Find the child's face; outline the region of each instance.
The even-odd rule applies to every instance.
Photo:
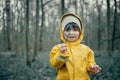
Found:
[[[78,39],[80,34],[80,31],[78,29],[74,28],[67,30],[64,31],[64,36],[66,40],[70,41],[74,41]]]

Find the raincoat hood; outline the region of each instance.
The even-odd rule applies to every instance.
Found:
[[[68,23],[73,22],[78,24],[80,29],[80,34],[79,38],[75,41],[72,43],[80,43],[82,41],[84,34],[84,29],[82,21],[80,17],[74,14],[70,13],[68,13],[64,14],[61,18],[60,23],[60,38],[62,42],[66,41],[67,42],[69,42],[64,39],[64,32],[63,32],[65,27]]]

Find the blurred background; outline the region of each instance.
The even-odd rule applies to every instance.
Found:
[[[53,46],[59,43],[60,43],[59,28],[59,23],[61,16],[65,13],[74,13],[81,17],[83,21],[85,28],[85,34],[82,43],[88,45],[93,51],[94,49],[96,62],[102,67],[102,71],[99,74],[93,75],[90,74],[92,80],[120,80],[119,75],[120,77],[120,62],[120,8],[120,1],[118,0],[0,0],[0,80],[55,80],[56,74],[55,70],[50,66],[49,61],[49,53]]]

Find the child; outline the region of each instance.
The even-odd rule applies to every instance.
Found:
[[[94,73],[94,74],[98,73],[101,69],[95,62],[94,57],[94,53],[89,47],[85,45],[80,43],[82,41],[84,34],[84,27],[82,22],[80,18],[76,15],[71,13],[67,13],[62,16],[60,23],[60,37],[62,42],[65,42],[61,44],[59,44],[54,46],[50,53],[50,64],[55,68],[57,72],[57,76],[56,80],[90,80],[90,78],[88,74],[88,72]]]

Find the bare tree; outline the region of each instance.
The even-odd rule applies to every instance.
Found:
[[[65,12],[65,1],[63,0],[61,0],[61,14],[62,16]]]
[[[33,57],[33,61],[36,60],[37,60],[38,50],[38,36],[39,24],[39,0],[36,0],[36,23],[35,34],[35,38],[34,47],[34,51],[33,55],[34,53]]]
[[[98,51],[100,48],[101,34],[100,36],[101,32],[100,34],[101,30],[101,7],[103,2],[103,0],[101,4],[98,4],[98,0],[96,0],[97,9],[98,13]]]
[[[77,4],[77,0],[73,1],[75,2],[75,13],[78,14],[77,9],[78,11]]]
[[[11,22],[10,15],[10,0],[7,0],[5,1],[6,5],[6,9],[5,7],[6,13],[7,24],[6,27],[6,35],[7,37],[6,36],[7,40],[7,50],[11,50],[11,46],[10,37],[10,20]]]
[[[3,8],[3,19],[2,17],[3,21],[3,33],[4,37],[3,35],[4,40],[3,38],[4,42],[4,50],[7,51],[7,45],[6,40],[7,42],[6,38],[7,40],[6,35],[6,31],[5,18],[5,8]]]
[[[115,38],[114,40],[115,36],[115,32],[117,24],[117,2],[118,1],[114,0],[114,4],[115,8],[114,13],[114,23],[112,36],[112,52],[114,49],[114,42]]]
[[[29,33],[28,35],[29,31],[29,0],[26,0],[26,48],[27,60],[27,64],[30,68],[31,66],[31,57],[30,59],[31,54],[30,53],[29,43],[28,39],[29,41],[28,37],[29,39]]]
[[[42,41],[43,43],[42,39],[43,33],[43,29],[45,17],[43,16],[45,16],[44,9],[44,5],[43,7],[44,3],[43,5],[43,0],[41,0],[41,8],[42,16],[41,14],[42,18],[41,16],[41,21],[40,34],[40,42],[39,49],[41,52],[42,48]]]
[[[109,56],[111,56],[111,48],[112,44],[111,46],[110,33],[110,27],[111,29],[110,20],[110,0],[107,0],[107,30],[108,42],[107,48],[108,50]]]

